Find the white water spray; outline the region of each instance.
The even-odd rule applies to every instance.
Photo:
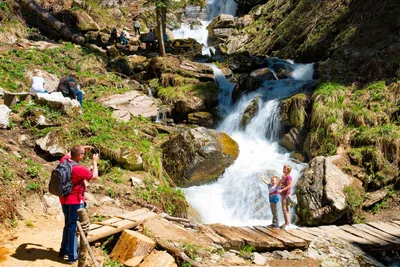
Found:
[[[201,186],[190,187],[184,190],[188,201],[199,214],[204,223],[222,223],[228,225],[266,225],[271,223],[272,216],[270,212],[267,187],[256,177],[262,173],[282,177],[282,169],[285,164],[290,164],[292,168],[293,185],[295,185],[299,176],[305,165],[294,162],[289,158],[290,154],[283,148],[277,142],[280,135],[279,100],[297,93],[298,89],[308,81],[290,79],[284,80],[266,81],[261,88],[250,94],[244,96],[233,106],[228,106],[231,102],[231,85],[219,71],[215,71],[215,78],[221,89],[219,107],[227,115],[218,129],[228,134],[239,144],[240,152],[238,159],[233,163],[215,183]],[[259,97],[259,111],[243,130],[240,125],[243,113],[254,97]],[[292,69],[302,69],[306,65],[294,65]],[[303,72],[302,76],[296,76],[302,79],[310,77]],[[280,222],[283,223],[283,215],[279,212]]]

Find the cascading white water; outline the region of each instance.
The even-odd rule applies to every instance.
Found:
[[[227,106],[231,101],[231,94],[233,85],[228,82],[222,73],[215,71],[215,78],[220,88],[220,97],[219,108],[228,114],[217,129],[227,133],[239,144],[240,152],[238,159],[233,163],[215,183],[201,186],[196,186],[185,189],[186,198],[191,205],[200,215],[203,223],[223,223],[229,225],[265,225],[271,222],[267,187],[259,180],[258,175],[264,173],[281,177],[284,164],[290,164],[292,168],[293,185],[295,184],[305,164],[300,164],[291,160],[287,151],[278,144],[280,124],[279,111],[279,100],[297,93],[300,87],[306,83],[303,79],[308,79],[313,68],[312,64],[302,65],[293,65],[293,69],[301,70],[297,79],[269,81],[265,82],[262,87],[248,95],[244,95],[234,106]],[[259,111],[247,125],[245,129],[241,129],[240,125],[243,114],[250,103],[257,95],[259,99]],[[283,222],[283,217],[280,211],[280,221]]]
[[[173,31],[174,38],[192,38],[204,46],[202,51],[204,55],[210,54],[210,49],[214,52],[214,47],[209,47],[207,43],[208,37],[208,31],[206,28],[213,18],[221,13],[226,14],[230,14],[235,15],[237,7],[237,3],[232,0],[207,0],[206,17],[208,18],[201,17],[191,18],[192,21],[200,19],[200,25],[192,27],[189,22],[182,24],[180,28]],[[190,9],[191,7],[187,7]]]

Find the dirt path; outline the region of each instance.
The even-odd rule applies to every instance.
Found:
[[[27,266],[32,267],[48,267],[69,266],[66,260],[60,259],[57,257],[62,235],[62,227],[63,223],[56,219],[49,216],[42,216],[34,222],[34,227],[30,228],[25,225],[20,225],[14,235],[15,239],[9,241],[0,248],[0,266],[9,267],[23,267]]]

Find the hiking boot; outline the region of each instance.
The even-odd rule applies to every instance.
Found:
[[[66,257],[66,253],[62,252],[59,252],[58,254],[58,258],[63,259]]]

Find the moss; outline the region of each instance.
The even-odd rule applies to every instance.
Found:
[[[239,148],[238,144],[227,135],[228,134],[223,133],[219,133],[217,137],[220,144],[221,144],[222,148],[222,152],[226,155],[228,155],[234,158],[237,158],[239,154]]]

